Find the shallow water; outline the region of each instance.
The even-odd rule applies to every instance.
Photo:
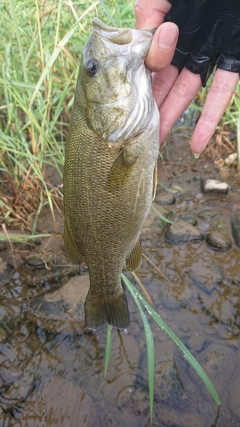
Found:
[[[139,427],[150,426],[149,415],[147,363],[145,337],[140,315],[130,296],[128,296],[131,320],[127,335],[114,329],[111,358],[106,383],[102,385],[106,336],[106,328],[93,332],[85,330],[82,323],[63,320],[58,322],[35,319],[29,313],[29,302],[38,295],[58,287],[70,278],[57,275],[55,279],[49,280],[44,269],[37,271],[25,266],[14,272],[11,278],[0,290],[1,307],[0,312],[0,427],[67,427],[94,426]],[[160,427],[235,427],[240,425],[240,353],[239,343],[240,323],[240,251],[233,242],[232,249],[226,252],[214,251],[207,246],[205,241],[174,246],[166,242],[160,232],[156,216],[152,211],[143,231],[143,251],[165,276],[167,280],[144,258],[141,266],[137,273],[151,297],[155,308],[164,320],[193,354],[209,376],[215,387],[222,403],[220,411],[205,386],[184,358],[180,351],[164,332],[159,330],[150,318],[155,341],[155,391],[153,425]],[[229,219],[232,213],[239,213],[240,194],[231,192],[226,196],[211,197],[200,194],[199,183],[195,178],[200,169],[204,175],[218,175],[211,169],[205,169],[196,163],[194,168],[179,166],[167,166],[162,178],[167,187],[176,184],[191,193],[191,197],[178,197],[176,203],[169,207],[178,215],[184,212],[198,213],[207,209],[220,211],[221,215],[209,220],[198,218],[198,228],[204,233],[217,228],[231,237]]]

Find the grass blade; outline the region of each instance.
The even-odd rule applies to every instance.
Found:
[[[103,382],[106,380],[107,372],[109,364],[111,352],[112,342],[112,326],[110,325],[108,325],[107,332],[106,347],[105,354],[104,371],[104,375]]]
[[[108,10],[108,8],[107,8],[105,3],[104,0],[99,0],[99,4],[100,4],[104,12],[108,18],[109,20],[113,25],[115,27],[117,26],[115,21],[112,16],[112,15]]]
[[[154,212],[160,217],[160,219],[170,224],[173,224],[174,222],[168,219],[164,216],[160,214],[160,212],[156,209],[154,205],[152,203],[151,207]]]
[[[200,377],[206,386],[217,404],[220,406],[221,402],[214,387],[212,383],[198,362],[181,341],[172,331],[167,325],[161,318],[160,316],[142,295],[138,291],[126,277],[125,275],[122,275],[123,280],[129,291],[132,295],[134,293],[148,312],[160,328],[165,331],[180,349],[183,353],[184,356],[196,372]]]
[[[148,321],[145,313],[139,299],[138,298],[135,292],[133,292],[133,286],[132,288],[128,288],[138,308],[141,315],[144,327],[147,348],[148,370],[149,397],[150,417],[151,423],[152,421],[153,413],[154,391],[154,369],[155,365],[154,346],[154,342],[151,328]],[[123,276],[124,280],[125,276]]]

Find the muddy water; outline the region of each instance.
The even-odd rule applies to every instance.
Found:
[[[159,330],[150,319],[155,341],[155,392],[153,425],[161,427],[240,427],[240,340],[240,250],[233,241],[230,228],[230,215],[240,213],[240,192],[231,192],[223,196],[205,196],[200,191],[199,177],[221,178],[221,172],[204,160],[194,161],[189,157],[173,156],[173,147],[169,154],[171,164],[164,163],[159,179],[168,187],[177,188],[176,202],[166,208],[173,211],[176,217],[183,213],[193,213],[197,221],[197,227],[204,235],[210,231],[220,231],[232,239],[232,248],[227,252],[215,251],[208,247],[205,240],[195,243],[173,245],[166,243],[156,214],[152,212],[145,225],[143,232],[144,254],[160,269],[161,273],[144,258],[137,274],[151,296],[156,310],[197,359],[213,382],[222,403],[220,410],[197,375],[188,364],[179,350],[163,331]],[[96,426],[137,427],[150,426],[149,413],[146,345],[140,315],[130,296],[128,294],[131,322],[127,335],[114,329],[111,359],[106,383],[102,386],[106,332],[104,328],[94,333],[85,330],[82,322],[71,321],[64,318],[54,321],[33,317],[29,310],[29,305],[36,296],[55,289],[56,291],[74,275],[74,271],[50,275],[45,268],[37,270],[25,265],[13,272],[9,271],[9,280],[5,276],[0,291],[1,308],[0,335],[0,427],[67,427]],[[199,216],[203,211],[218,212],[215,216]],[[236,173],[229,172],[228,178],[236,183]]]

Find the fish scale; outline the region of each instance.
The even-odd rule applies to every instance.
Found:
[[[143,65],[144,58],[150,46],[152,34],[147,31],[114,28],[105,25],[99,19],[94,19],[92,32],[84,48],[66,147],[64,171],[64,200],[65,222],[64,238],[66,250],[70,258],[76,263],[80,263],[84,257],[88,267],[90,278],[90,287],[85,303],[85,326],[94,330],[107,323],[125,330],[129,324],[129,316],[127,302],[121,280],[121,274],[125,265],[128,270],[135,270],[141,262],[140,233],[152,202],[159,140],[159,113],[152,96],[150,74]],[[137,84],[140,80],[144,83],[142,91]],[[125,68],[128,78],[123,78],[122,73]],[[135,119],[137,107],[141,116]],[[110,104],[114,101],[114,111]],[[115,67],[121,63],[120,70]],[[110,126],[106,122],[108,115]],[[108,135],[110,128],[112,133]]]

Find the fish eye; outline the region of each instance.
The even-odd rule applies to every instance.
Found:
[[[97,59],[96,58],[92,58],[88,60],[85,66],[85,70],[87,75],[91,77],[95,75],[97,72],[99,67],[99,63]]]

